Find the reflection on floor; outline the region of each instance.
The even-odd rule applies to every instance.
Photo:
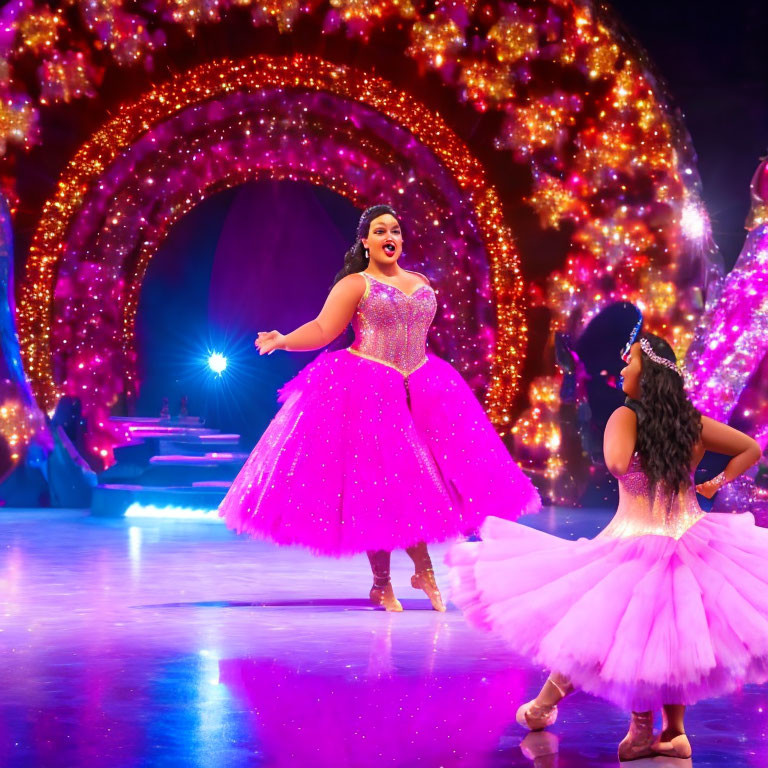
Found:
[[[551,733],[528,735],[513,723],[516,706],[532,696],[544,675],[507,651],[500,643],[467,627],[456,609],[438,615],[409,584],[408,560],[403,553],[394,557],[394,583],[406,612],[392,615],[371,608],[365,599],[370,584],[365,556],[332,561],[236,536],[217,524],[92,518],[78,512],[0,511],[0,649],[0,765],[9,767],[108,766],[239,768],[246,766],[372,767],[377,766],[529,766],[569,768],[616,766],[616,746],[626,730],[626,713],[580,692],[562,706],[561,717]],[[689,713],[696,768],[716,766],[764,767],[768,762],[768,689],[751,687],[734,697],[700,704]],[[548,510],[528,522],[568,537],[594,534],[607,519],[604,511]],[[692,762],[658,759],[632,762],[632,766],[687,766]],[[436,563],[445,547],[434,547]]]

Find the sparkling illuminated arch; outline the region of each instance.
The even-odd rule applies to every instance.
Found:
[[[415,241],[415,263],[425,262],[436,281],[443,307],[433,340],[441,352],[455,362],[478,392],[485,391],[488,409],[502,430],[519,383],[526,342],[522,279],[511,232],[504,226],[500,200],[481,167],[440,116],[380,78],[312,57],[275,58],[260,56],[237,62],[224,60],[202,66],[150,91],[135,103],[127,105],[80,149],[60,181],[57,195],[47,204],[32,244],[19,307],[20,332],[27,371],[39,399],[49,407],[60,393],[78,394],[89,408],[107,407],[122,393],[132,396],[135,379],[134,319],[145,268],[173,222],[218,190],[257,178],[298,179],[329,187],[361,206],[383,199],[393,200],[407,215]]]

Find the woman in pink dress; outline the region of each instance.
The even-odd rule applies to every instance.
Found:
[[[307,351],[327,346],[352,323],[356,338],[348,349],[322,354],[280,391],[281,408],[254,449],[219,509],[230,528],[282,544],[302,544],[318,554],[340,556],[367,551],[373,575],[370,600],[390,611],[402,611],[390,582],[390,552],[404,547],[416,566],[411,585],[425,592],[436,610],[445,611],[426,545],[474,530],[489,513],[511,519],[539,508],[538,494],[508,453],[467,384],[449,364],[425,351],[427,334],[437,308],[435,293],[425,277],[399,267],[403,238],[400,218],[389,205],[377,205],[362,213],[356,240],[318,318],[285,335],[275,331],[258,334],[256,345],[262,355],[278,350]]]
[[[768,530],[756,527],[752,514],[704,514],[697,501],[696,491],[708,497],[753,465],[761,455],[753,438],[699,414],[687,398],[672,348],[661,338],[647,334],[629,348],[622,373],[627,402],[612,414],[605,431],[604,450],[607,467],[618,478],[620,495],[617,512],[607,527],[594,539],[569,541],[491,516],[481,528],[482,542],[454,545],[449,553],[455,598],[473,623],[501,634],[515,650],[553,672],[535,699],[519,708],[517,722],[534,731],[555,723],[558,702],[576,686],[633,711],[629,732],[619,746],[620,761],[662,754],[687,759],[692,751],[684,729],[684,707],[706,697],[728,693],[744,683],[768,679]],[[715,478],[694,488],[693,472],[707,450],[733,456],[723,472]],[[653,732],[654,710],[663,710],[663,729],[657,737]]]

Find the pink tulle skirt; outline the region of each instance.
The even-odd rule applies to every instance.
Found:
[[[345,351],[322,354],[280,391],[282,406],[249,457],[218,510],[230,528],[283,544],[303,545],[320,554],[337,556],[372,550],[407,547],[422,541],[435,542],[473,531],[489,514],[509,519],[537,510],[541,502],[535,489],[510,456],[469,387],[449,364],[433,356],[408,378],[408,389],[399,371]]]
[[[700,699],[729,693],[744,683],[768,680],[768,530],[756,527],[752,514],[709,514],[693,525],[680,539],[655,535],[570,541],[492,517],[481,527],[482,543],[456,544],[449,553],[454,598],[474,625],[499,633],[513,649],[546,668],[569,675],[575,686],[637,712],[655,709],[664,704],[692,704]]]

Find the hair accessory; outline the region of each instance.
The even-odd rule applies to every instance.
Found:
[[[642,328],[643,318],[641,311],[637,310],[639,319],[638,321],[632,330],[628,340],[621,353],[620,357],[625,363],[629,363],[629,355],[631,347],[637,340]]]
[[[682,377],[682,375],[676,363],[673,362],[656,354],[653,350],[650,343],[645,337],[640,340],[641,349],[652,361],[665,367],[673,371]]]

